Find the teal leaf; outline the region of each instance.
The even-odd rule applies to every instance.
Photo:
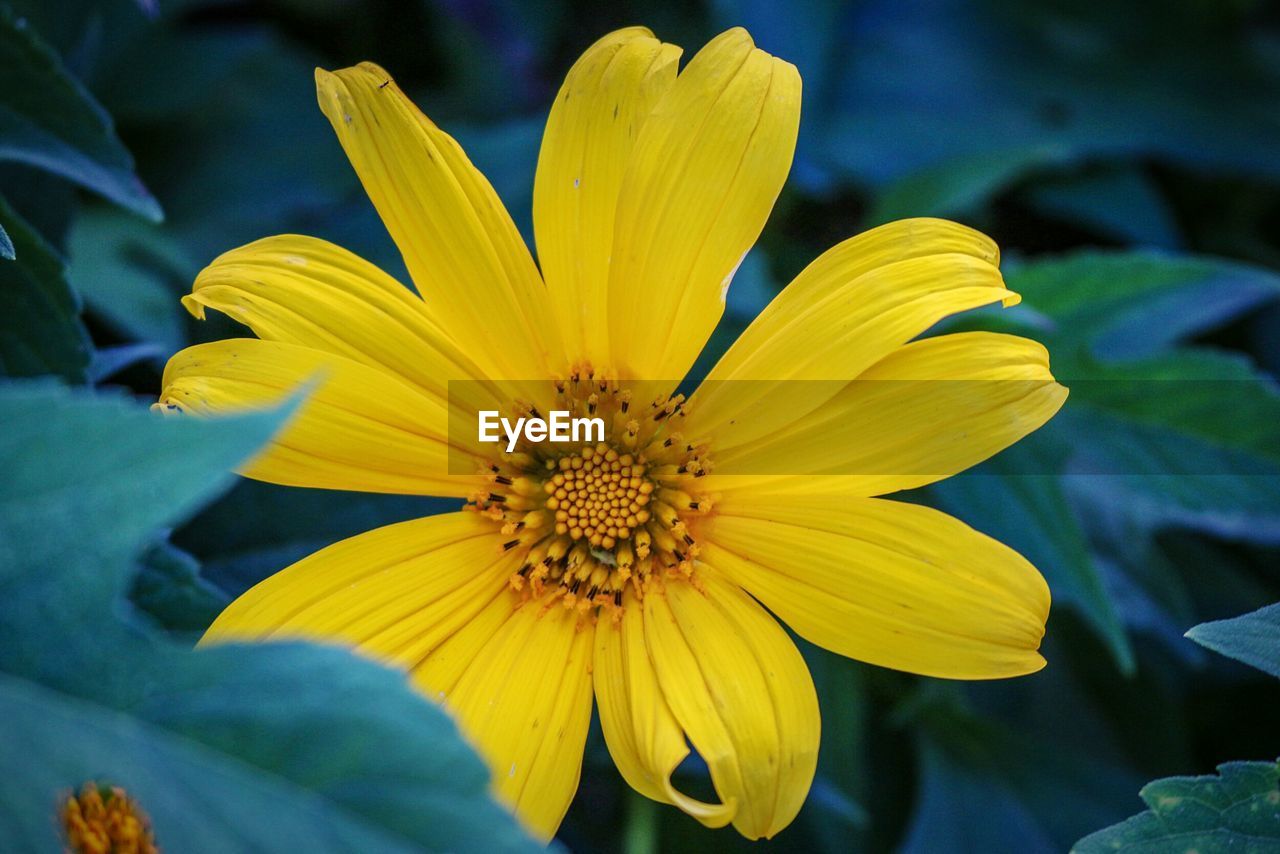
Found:
[[[144,798],[161,846],[176,850],[207,847],[187,843],[203,830],[211,840],[235,833],[231,850],[293,850],[302,839],[319,851],[382,850],[537,850],[510,815],[487,797],[488,771],[458,734],[447,715],[409,687],[403,674],[337,649],[297,643],[226,645],[194,652],[115,618],[121,598],[136,587],[135,558],[145,543],[227,487],[232,469],[250,456],[290,414],[290,407],[223,420],[162,416],[123,398],[94,397],[43,384],[0,387],[0,466],[6,473],[0,491],[0,715],[22,732],[21,751],[0,747],[0,765],[12,796],[0,810],[0,837],[38,840],[32,850],[56,847],[50,812],[58,794],[90,778],[123,786]]]
[[[935,164],[895,180],[878,191],[866,225],[875,226],[898,219],[919,216],[943,216],[956,217],[972,213],[992,197],[1006,190],[1035,172],[1062,165],[1068,161],[1067,153],[1059,147],[1047,144],[1012,150],[1000,150],[969,154]]]
[[[1035,209],[1055,219],[1084,226],[1092,231],[1130,243],[1153,248],[1176,249],[1181,245],[1180,231],[1171,206],[1148,175],[1138,167],[1121,165],[1036,182],[1025,191],[1025,197]]]
[[[5,85],[0,90],[0,159],[23,163],[64,177],[136,213],[156,221],[162,218],[161,208],[134,173],[133,160],[116,135],[109,116],[82,85],[66,69],[55,52],[42,41],[25,19],[14,15],[6,6],[0,6],[0,67],[5,68]]]
[[[1083,838],[1071,849],[1076,854],[1127,854],[1153,854],[1165,851],[1195,851],[1201,854],[1226,854],[1230,852],[1263,852],[1280,850],[1280,764],[1269,762],[1232,762],[1218,766],[1219,776],[1174,777],[1157,780],[1145,786],[1140,793],[1149,810]]]
[[[1166,255],[1153,251],[1115,252],[1084,251],[1055,259],[1015,266],[1006,272],[1010,288],[1022,295],[1025,307],[1049,320],[1051,333],[1064,342],[1080,342],[1098,359],[1133,359],[1151,356],[1192,335],[1214,329],[1267,302],[1280,299],[1280,275],[1253,265],[1211,258]]]
[[[0,263],[0,317],[5,318],[0,333],[0,375],[18,377],[52,375],[77,384],[85,380],[91,349],[88,335],[81,322],[79,301],[66,281],[62,262],[53,249],[0,197],[0,229],[7,231],[15,252],[10,253],[11,260]]]
[[[1199,624],[1188,631],[1186,637],[1207,648],[1255,667],[1280,678],[1280,602],[1237,617]]]
[[[2,224],[0,224],[0,259],[9,260],[15,259],[15,249],[11,239],[4,229]]]
[[[199,267],[165,230],[109,209],[87,208],[77,217],[68,236],[68,278],[95,318],[102,320],[112,331],[128,339],[156,345],[167,355],[181,348],[185,342],[184,312],[179,299],[194,278]]]

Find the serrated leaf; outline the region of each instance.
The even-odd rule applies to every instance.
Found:
[[[16,16],[5,6],[0,6],[0,65],[5,71],[5,84],[0,90],[0,160],[16,161],[58,174],[152,220],[162,218],[161,208],[134,173],[133,160],[116,135],[109,116],[82,85],[66,70],[56,53],[43,42],[24,19]]]
[[[458,736],[446,714],[409,688],[404,675],[337,649],[300,644],[227,645],[195,652],[149,636],[114,618],[116,601],[131,586],[134,554],[161,528],[182,518],[230,482],[229,470],[249,456],[289,414],[289,409],[221,420],[163,417],[122,398],[105,399],[38,384],[0,388],[0,469],[0,587],[0,675],[14,689],[0,692],[6,719],[23,728],[22,750],[0,750],[8,797],[0,812],[0,837],[32,841],[33,851],[57,847],[51,811],[59,793],[92,776],[146,795],[160,846],[190,851],[204,822],[208,840],[235,833],[233,849],[292,850],[302,838],[319,850],[536,850],[511,816],[487,798],[488,770]]]
[[[0,264],[0,315],[5,321],[0,327],[0,375],[15,377],[54,375],[73,383],[84,382],[90,358],[91,344],[80,318],[80,304],[65,280],[62,261],[34,230],[0,197],[0,227],[11,235],[16,252]]]
[[[1076,854],[1103,854],[1108,851],[1123,854],[1153,854],[1165,851],[1195,851],[1201,854],[1223,854],[1241,852],[1263,852],[1280,850],[1280,764],[1269,762],[1232,762],[1218,766],[1219,776],[1175,777],[1157,780],[1144,787],[1139,794],[1150,809],[1123,822],[1083,838],[1071,849]]]
[[[1186,632],[1186,637],[1207,648],[1255,667],[1280,679],[1280,602],[1238,617],[1199,624]]]

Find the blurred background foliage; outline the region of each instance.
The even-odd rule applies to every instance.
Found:
[[[220,252],[265,235],[294,231],[329,238],[408,278],[315,103],[312,68],[380,62],[487,174],[528,237],[533,173],[546,109],[570,63],[600,34],[639,22],[691,53],[719,30],[742,23],[762,47],[797,64],[805,81],[804,114],[794,170],[761,243],[738,272],[723,322],[695,373],[708,364],[790,278],[827,247],[865,228],[900,216],[948,215],[993,235],[1022,306],[960,318],[947,328],[1009,329],[1044,341],[1073,397],[1049,427],[975,471],[907,497],[939,506],[1023,551],[1047,576],[1055,596],[1041,674],[1010,682],[967,685],[915,678],[854,663],[806,646],[825,715],[819,777],[796,825],[760,849],[923,852],[1058,851],[1137,812],[1141,815],[1079,843],[1081,850],[1280,844],[1275,757],[1280,754],[1280,614],[1260,608],[1280,599],[1280,9],[1261,1],[937,0],[634,2],[419,0],[6,0],[0,23],[0,372],[11,378],[53,376],[112,400],[2,382],[6,465],[26,467],[0,505],[10,517],[0,579],[35,599],[68,598],[60,620],[25,618],[9,592],[0,657],[0,701],[30,743],[63,745],[31,785],[73,786],[96,765],[68,753],[70,719],[40,709],[50,690],[133,715],[128,732],[95,728],[105,757],[193,749],[172,734],[204,742],[205,753],[133,770],[160,827],[196,800],[218,797],[223,822],[244,822],[244,840],[319,821],[314,850],[430,845],[429,825],[447,826],[455,843],[488,820],[472,766],[446,724],[431,717],[407,750],[434,770],[395,796],[384,790],[405,768],[362,758],[431,710],[347,659],[317,659],[306,649],[196,667],[162,636],[188,644],[234,594],[310,551],[372,527],[452,506],[427,499],[292,490],[248,482],[170,494],[185,436],[152,435],[118,397],[154,398],[165,358],[187,343],[241,334],[225,319],[195,324],[178,305],[198,269]],[[581,852],[746,850],[748,843],[628,794],[595,730],[561,842]],[[257,801],[194,789],[212,749],[269,772],[277,790]],[[252,446],[254,425],[233,427],[187,470],[208,484]],[[123,663],[103,657],[100,644],[67,641],[94,613],[124,616]],[[364,743],[331,734],[371,726],[356,712],[322,712],[362,686],[390,709]],[[41,496],[39,475],[63,479],[86,498],[73,516],[23,510]],[[155,709],[127,687],[142,672],[149,692],[173,682],[207,699],[202,708]],[[324,674],[301,717],[283,715],[277,678],[291,672]],[[268,733],[293,746],[321,737],[342,748],[308,766],[267,747]],[[21,816],[45,801],[0,796],[0,824],[48,833]],[[456,826],[441,819],[442,770],[460,769]],[[707,785],[696,758],[679,772],[690,790]],[[62,543],[45,542],[72,518],[86,533]],[[133,493],[103,486],[122,471],[137,479]],[[492,838],[518,848],[518,834],[496,821]],[[93,585],[94,568],[111,564],[117,584]],[[118,501],[154,508],[122,522]],[[143,541],[157,524],[187,519],[161,537]],[[0,765],[30,758],[0,745]],[[223,669],[242,676],[233,703]],[[87,667],[101,684],[71,678]]]

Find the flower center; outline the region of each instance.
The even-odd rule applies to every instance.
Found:
[[[67,839],[68,850],[77,854],[105,854],[112,852],[135,854],[158,854],[147,816],[122,788],[102,786],[89,781],[83,786],[79,795],[68,793],[59,813]]]
[[[484,465],[491,489],[472,496],[470,505],[499,523],[505,550],[520,552],[521,564],[510,580],[512,588],[534,599],[550,591],[551,598],[591,616],[603,609],[620,618],[626,598],[643,596],[648,588],[671,579],[694,580],[697,520],[711,508],[709,499],[696,484],[711,468],[703,445],[687,442],[678,429],[687,415],[683,396],[655,396],[647,406],[633,403],[641,386],[628,387],[582,366],[554,384],[553,410],[566,410],[576,417],[600,417],[606,425],[605,441],[579,445],[520,442],[511,453],[500,450]],[[516,415],[537,414],[538,408],[517,402],[511,408]]]

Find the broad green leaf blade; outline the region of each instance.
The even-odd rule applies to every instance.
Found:
[[[1157,780],[1144,787],[1140,794],[1149,807],[1148,811],[1081,839],[1072,849],[1075,854],[1154,854],[1166,851],[1195,851],[1201,854],[1226,854],[1230,852],[1267,852],[1280,850],[1280,764],[1269,762],[1233,762],[1218,766],[1220,776],[1176,777]]]
[[[1026,307],[1050,320],[1054,338],[1083,344],[1092,355],[1102,359],[1132,359],[1152,356],[1187,337],[1221,325],[1266,302],[1280,299],[1280,275],[1258,267],[1220,259],[1166,255],[1155,252],[1101,252],[1085,251],[1052,260],[1015,266],[1006,272],[1010,288],[1021,294]]]
[[[16,851],[55,851],[63,848],[56,812],[61,796],[88,781],[125,787],[150,817],[158,846],[167,851],[270,851],[301,850],[321,852],[371,851],[406,852],[416,850],[408,843],[354,816],[334,812],[327,801],[302,787],[255,773],[234,759],[138,719],[60,695],[0,674],[0,715],[6,723],[5,739],[0,739],[0,774],[5,781],[5,797],[0,800],[0,823],[7,847]]]
[[[72,383],[84,382],[92,345],[81,322],[79,301],[65,280],[62,262],[38,234],[0,197],[0,229],[8,232],[4,242],[12,238],[10,260],[0,263],[0,316],[5,320],[0,327],[0,376],[23,377],[53,375]]]
[[[1188,631],[1185,636],[1199,644],[1221,654],[1236,659],[1280,678],[1280,602],[1238,617],[1199,624]]]
[[[5,6],[0,6],[0,66],[5,72],[4,86],[0,90],[0,160],[16,161],[58,174],[152,220],[162,219],[161,207],[136,177],[131,156],[117,138],[109,116],[76,79],[66,70],[56,53],[44,43],[24,19],[16,16]]]
[[[227,645],[195,652],[148,637],[115,617],[120,598],[130,581],[135,551],[162,526],[180,520],[229,481],[228,470],[250,456],[288,416],[289,408],[221,420],[164,417],[134,403],[35,384],[0,388],[0,467],[6,474],[0,494],[0,670],[33,691],[54,692],[63,703],[81,706],[155,742],[151,752],[122,748],[136,759],[89,768],[94,777],[139,774],[149,787],[157,774],[176,786],[200,769],[145,768],[145,760],[174,741],[241,770],[233,785],[246,791],[283,790],[290,800],[311,798],[333,822],[316,832],[335,835],[337,850],[382,850],[375,842],[384,838],[414,850],[537,850],[512,816],[488,798],[488,770],[459,737],[448,715],[410,688],[403,674],[340,650],[302,644]],[[239,830],[252,840],[274,832],[261,812],[228,808],[215,818],[223,828],[252,820],[256,826]],[[57,782],[56,790],[79,784],[79,766]],[[36,743],[67,744],[67,736],[35,734]],[[51,804],[57,793],[53,788],[30,796]],[[44,757],[23,755],[15,761],[39,764]],[[363,837],[347,827],[371,828]],[[342,840],[372,839],[366,846]]]
[[[68,279],[83,298],[90,312],[125,339],[155,344],[168,355],[185,345],[184,312],[179,297],[188,289],[199,268],[166,230],[105,207],[85,209],[77,217],[68,236]]]
[[[54,567],[69,573],[91,556],[98,566],[78,582],[89,583],[99,599],[84,602],[88,610],[100,609],[122,590],[132,567],[130,558],[164,524],[178,521],[231,482],[230,470],[246,460],[282,422],[286,412],[276,411],[217,421],[161,415],[123,398],[72,393],[50,384],[34,383],[0,387],[0,467],[6,474],[0,485],[0,582],[38,567]],[[91,600],[90,591],[81,591],[81,600]]]
[[[992,197],[1010,188],[1034,172],[1066,164],[1068,159],[1066,151],[1055,145],[1038,145],[1023,149],[990,151],[963,156],[934,165],[893,182],[880,191],[865,224],[875,226],[898,219],[916,216],[962,216],[979,208]]]

